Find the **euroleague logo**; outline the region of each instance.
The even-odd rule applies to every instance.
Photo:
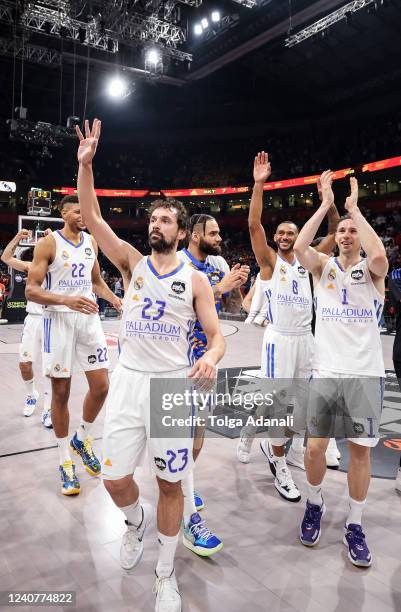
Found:
[[[364,270],[358,269],[357,270],[353,270],[351,273],[351,278],[357,281],[361,280],[362,279],[364,274],[363,271]]]
[[[162,458],[158,457],[154,457],[154,461],[156,466],[159,470],[163,471],[165,470],[167,465],[165,460]]]
[[[298,272],[301,276],[305,276],[306,275],[306,271],[304,267],[302,266],[298,266]]]
[[[171,289],[174,293],[178,294],[182,294],[184,291],[185,293],[185,283],[181,281],[174,281],[171,286]]]

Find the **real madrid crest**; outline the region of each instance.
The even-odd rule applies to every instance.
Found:
[[[335,280],[336,276],[336,272],[335,268],[331,268],[328,273],[328,279],[332,281]]]
[[[143,277],[137,277],[134,281],[134,287],[137,291],[141,289],[143,287],[144,281]]]

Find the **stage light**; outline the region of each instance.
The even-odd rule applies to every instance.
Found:
[[[196,23],[194,27],[194,34],[198,36],[202,34],[203,33],[203,29],[201,24],[200,23]]]
[[[216,23],[220,21],[220,12],[218,11],[213,11],[211,14],[211,18],[212,22]]]
[[[156,49],[149,49],[151,50],[147,51],[145,61],[156,66],[160,60],[160,55]]]
[[[126,82],[119,77],[115,77],[109,81],[107,89],[109,96],[115,98],[123,98],[127,93],[127,86]]]
[[[206,19],[208,18],[202,18],[201,23],[201,25],[204,30],[208,28],[209,24],[208,20]]]

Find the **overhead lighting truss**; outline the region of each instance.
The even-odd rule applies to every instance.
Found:
[[[0,37],[0,55],[14,57],[41,64],[48,64],[61,65],[61,56],[59,52],[55,50],[27,43],[23,43],[21,39],[8,39]]]
[[[246,7],[247,8],[254,8],[256,5],[257,7],[258,2],[257,0],[234,0],[236,3]]]
[[[137,0],[134,7],[145,12],[126,12],[124,2],[113,0],[105,1],[98,6],[102,8],[102,14],[109,16],[103,20],[99,14],[88,22],[70,16],[77,14],[72,9],[72,0],[27,0],[20,5],[16,4],[15,0],[0,0],[0,20],[13,26],[17,20],[25,29],[60,38],[66,38],[78,41],[84,45],[117,54],[120,43],[131,45],[147,45],[152,42],[157,45],[164,56],[180,61],[192,62],[192,54],[181,51],[178,47],[187,40],[186,30],[175,23],[174,11],[178,2],[197,7],[203,0],[170,0],[158,3],[154,0]],[[52,50],[49,56],[43,55],[44,63],[56,63]],[[32,51],[30,59],[40,58],[41,53]],[[18,6],[24,7],[19,13]]]
[[[64,2],[57,8],[50,8],[41,5],[35,2],[30,2],[26,6],[21,18],[21,23],[28,29],[58,37],[64,36],[73,40],[79,40],[82,44],[105,51],[110,51],[115,54],[118,50],[118,41],[113,38],[112,33],[106,30],[101,32],[96,21],[92,21],[88,23],[71,18],[66,11]]]
[[[10,139],[15,141],[26,142],[42,146],[59,147],[63,146],[64,139],[69,138],[76,138],[76,134],[75,129],[43,122],[35,122],[24,119],[11,119],[7,121],[10,127]]]
[[[355,0],[351,2],[333,12],[297,33],[289,36],[285,41],[285,46],[289,48],[294,46],[313,36],[322,32],[343,19],[347,19],[354,13],[368,6],[376,3],[376,0]]]

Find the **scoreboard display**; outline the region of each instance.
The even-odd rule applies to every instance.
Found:
[[[47,190],[44,190],[40,188],[32,187],[28,193],[28,214],[42,215],[46,216],[51,214],[52,192]]]

